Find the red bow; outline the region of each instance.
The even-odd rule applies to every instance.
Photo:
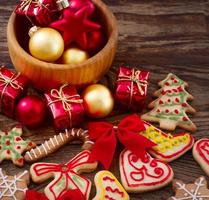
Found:
[[[109,123],[105,122],[95,122],[89,123],[89,135],[91,140],[95,141],[89,160],[89,162],[100,161],[105,168],[105,169],[109,169],[114,155],[117,143],[117,139],[127,148],[135,154],[135,155],[143,160],[146,154],[146,149],[153,148],[151,147],[157,145],[145,137],[138,133],[145,130],[143,121],[135,114],[134,114],[125,118],[120,121],[117,127],[116,127]]]
[[[70,190],[63,195],[56,200],[84,200],[84,198],[81,192],[79,192],[81,191],[77,189],[75,190]],[[25,200],[48,200],[48,199],[45,195],[34,190],[28,190],[26,191]]]

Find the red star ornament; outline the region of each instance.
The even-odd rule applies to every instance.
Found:
[[[65,9],[63,12],[63,18],[54,22],[50,24],[50,27],[54,28],[62,32],[63,37],[65,44],[66,45],[71,44],[69,43],[76,42],[82,49],[87,49],[87,43],[88,45],[87,38],[87,33],[93,31],[100,29],[101,27],[100,25],[91,21],[87,18],[87,8],[83,8],[81,9],[75,13],[74,13],[69,9]]]

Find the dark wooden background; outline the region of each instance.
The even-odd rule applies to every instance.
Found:
[[[157,82],[165,77],[167,73],[172,72],[189,82],[190,87],[189,92],[195,97],[192,106],[197,109],[197,113],[192,119],[197,124],[198,130],[193,136],[197,139],[204,137],[209,137],[209,1],[203,0],[157,0],[153,1],[147,0],[104,0],[111,8],[115,14],[118,20],[120,33],[119,40],[119,47],[116,58],[110,71],[103,81],[108,82],[111,89],[113,86],[112,81],[115,77],[117,66],[121,63],[151,71],[149,94],[149,99],[153,91],[157,89]],[[12,68],[12,65],[8,53],[6,35],[6,28],[8,19],[18,1],[16,0],[0,0],[0,63],[4,64]],[[190,151],[179,159],[171,163],[176,178],[181,179],[186,182],[193,181],[201,175],[205,175],[198,165],[193,159]],[[66,162],[76,153],[80,151],[80,145],[72,144],[62,148],[54,154],[41,161],[50,162]],[[141,194],[136,194],[130,195],[131,199],[166,199],[173,194],[173,193],[170,185],[160,190]],[[50,125],[46,125],[38,129],[32,130],[27,135],[36,142],[40,143],[54,133]],[[4,161],[0,166],[9,173],[14,174],[22,169],[15,167],[8,161]],[[9,128],[17,122],[0,115],[0,129]],[[119,148],[115,157],[111,170],[119,179],[118,158],[121,148]],[[116,121],[122,116],[116,111],[107,120]],[[29,187],[42,191],[43,187],[48,183],[37,185],[31,183]],[[92,199],[95,194],[95,189],[93,185],[91,196]],[[87,175],[93,180],[94,173]],[[29,165],[25,165],[25,168],[29,169]]]

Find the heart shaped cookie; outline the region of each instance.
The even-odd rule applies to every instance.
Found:
[[[123,150],[120,156],[120,172],[122,185],[123,185],[127,192],[136,192],[140,193],[153,190],[158,189],[165,186],[171,182],[174,176],[172,168],[167,164],[162,162],[162,161],[152,158],[149,154],[146,154],[146,159],[142,160],[138,158],[130,151],[126,149],[124,150]]]
[[[194,159],[198,162],[201,167],[209,177],[209,139],[205,138],[202,139],[198,140],[195,144],[193,148],[193,155]]]
[[[111,172],[107,171],[103,170],[105,171],[101,171],[96,174],[94,179],[96,187],[97,193],[93,200],[102,200],[106,199],[117,200],[129,200],[129,196],[125,190],[116,178]]]
[[[167,134],[149,123],[144,121],[144,123],[146,130],[140,133],[141,134],[149,139],[153,142],[157,144],[157,145],[152,148],[149,152],[153,157],[157,158],[162,161],[166,162],[170,162],[178,158],[191,149],[194,143],[194,138],[188,133],[181,133],[173,135],[169,134]]]

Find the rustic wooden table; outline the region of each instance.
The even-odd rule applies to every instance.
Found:
[[[149,93],[149,99],[153,91],[157,89],[157,82],[165,77],[167,73],[172,72],[178,75],[184,80],[189,82],[190,87],[189,92],[195,97],[192,106],[197,109],[197,114],[192,119],[197,124],[198,130],[193,136],[197,139],[204,137],[209,137],[209,86],[208,88],[209,80],[209,1],[205,0],[173,0],[167,1],[157,0],[153,1],[139,0],[104,0],[111,8],[115,14],[118,20],[120,33],[119,40],[119,48],[113,65],[110,71],[104,80],[112,88],[115,76],[118,64],[123,63],[142,69],[150,70],[151,74]],[[12,65],[8,53],[6,35],[6,28],[8,19],[14,8],[18,0],[0,0],[0,63],[4,64],[12,68]],[[205,175],[198,165],[194,160],[190,151],[179,159],[171,163],[176,178],[181,179],[186,182],[193,181],[201,175]],[[49,162],[66,162],[75,154],[80,151],[80,145],[72,144],[64,147],[52,155],[43,160]],[[166,199],[173,194],[173,193],[170,185],[160,190],[141,194],[136,194],[130,195],[132,199]],[[45,126],[31,131],[30,138],[39,144],[54,134],[52,127],[46,124]],[[24,169],[17,168],[10,162],[4,161],[0,166],[8,172],[14,174]],[[0,129],[9,128],[17,122],[0,115]],[[120,148],[119,148],[115,157],[111,170],[119,179],[118,159]],[[120,118],[122,113],[115,112],[107,119],[111,121],[116,121]],[[41,191],[47,183],[39,185],[31,183],[29,188],[34,188]],[[95,194],[95,189],[93,185],[91,195],[91,199]],[[93,180],[94,173],[86,175]],[[29,169],[30,166],[26,164],[24,168]]]

